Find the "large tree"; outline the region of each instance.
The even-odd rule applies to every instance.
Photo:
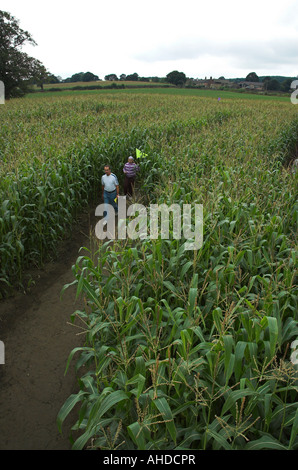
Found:
[[[100,78],[96,75],[88,71],[89,72],[84,73],[82,79],[83,82],[87,82],[98,81],[99,79]]]
[[[246,77],[246,81],[253,82],[259,82],[259,78],[257,74],[254,72],[250,72]]]
[[[118,79],[117,75],[112,73],[113,74],[109,74],[104,77],[106,81],[117,81]]]
[[[29,81],[35,78],[40,81],[45,79],[45,77],[48,73],[42,63],[21,51],[22,47],[26,42],[36,46],[36,43],[28,32],[20,28],[18,20],[9,13],[0,10],[0,80],[4,82],[5,88],[5,95],[6,99],[16,96],[21,96],[27,92]]]
[[[136,73],[132,73],[134,74],[127,75],[126,78],[127,81],[138,81],[139,77],[140,76]]]
[[[166,78],[168,82],[175,85],[180,86],[184,85],[187,79],[185,74],[182,72],[176,71],[176,70],[171,72],[166,75]]]

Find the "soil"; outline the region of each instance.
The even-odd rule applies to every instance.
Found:
[[[59,410],[69,396],[79,390],[73,360],[66,375],[65,370],[68,357],[73,348],[82,345],[84,341],[84,335],[78,334],[81,330],[70,322],[70,315],[80,306],[81,300],[75,301],[75,286],[66,289],[61,299],[61,291],[64,285],[75,281],[71,268],[79,255],[80,247],[89,247],[96,222],[93,208],[87,213],[81,218],[74,228],[70,237],[58,244],[56,260],[49,262],[41,269],[30,270],[33,280],[29,292],[16,292],[8,299],[0,301],[0,340],[5,344],[5,364],[0,366],[0,450],[71,450],[70,430],[78,417],[76,408],[64,421],[61,435],[57,427],[56,420]]]

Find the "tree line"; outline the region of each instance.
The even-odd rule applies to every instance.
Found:
[[[174,71],[169,73],[166,77],[159,77],[155,76],[151,77],[144,77],[135,72],[127,75],[123,73],[118,76],[117,74],[113,73],[105,75],[104,78],[105,81],[137,81],[146,82],[165,83],[169,83],[179,85],[184,85],[187,79],[186,75],[182,72]],[[96,75],[89,72],[85,73],[81,72],[73,74],[71,77],[61,80],[58,76],[57,81],[65,83],[69,83],[95,81],[101,81],[101,79]]]
[[[105,75],[104,80],[116,82],[119,81],[139,81],[144,82],[169,83],[178,86],[184,86],[188,81],[190,82],[194,80],[189,78],[182,72],[176,71],[172,71],[165,76],[167,77],[144,77],[140,76],[136,73],[130,74],[131,75],[121,74],[118,78],[117,74],[113,73]],[[231,80],[236,83],[240,81],[255,82],[259,82],[264,84],[264,90],[273,91],[283,91],[285,92],[290,91],[291,85],[293,78],[278,77],[278,78],[268,76],[264,77],[259,77],[255,72],[251,72],[243,79],[238,78]],[[66,82],[77,82],[100,81],[99,77],[89,72],[85,73],[80,72],[73,75],[69,78],[59,81]],[[225,77],[219,77],[223,79]]]

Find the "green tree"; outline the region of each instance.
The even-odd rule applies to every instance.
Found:
[[[265,91],[269,90],[268,89],[268,84],[271,79],[271,77],[269,76],[267,76],[263,78],[262,83],[263,81]]]
[[[253,82],[259,82],[259,78],[257,74],[254,72],[249,73],[246,77],[246,81]]]
[[[186,80],[187,79],[185,74],[182,72],[177,71],[173,71],[169,73],[168,73],[166,77],[167,81],[172,84],[179,86],[181,86],[185,84]]]
[[[53,74],[49,74],[47,81],[47,83],[52,84],[56,84],[61,82],[62,81],[61,77],[57,76],[56,76]]]
[[[5,95],[6,99],[13,97],[24,95],[28,90],[29,83],[36,77],[46,74],[45,68],[40,61],[31,57],[20,49],[27,43],[36,45],[36,43],[28,32],[20,28],[19,21],[8,12],[0,10],[0,80],[4,82],[5,88]]]
[[[84,73],[82,77],[82,81],[85,82],[98,81],[99,79],[100,78],[96,75],[90,72],[85,72],[87,73]]]
[[[132,73],[134,74],[127,75],[126,78],[127,81],[138,81],[139,77],[137,73]]]
[[[42,89],[44,84],[49,82],[49,80],[50,74],[42,63],[36,59],[35,58],[32,62],[32,80],[30,80]]]
[[[78,72],[80,73],[76,73],[71,76],[69,80],[71,82],[78,82],[83,81],[83,77],[84,73],[82,72]]]
[[[104,77],[106,81],[117,81],[118,79],[117,75],[115,74],[109,74]]]
[[[280,90],[281,85],[280,84],[278,80],[274,79],[270,79],[268,82],[267,87],[267,89],[272,91],[276,91]]]
[[[291,84],[294,79],[290,78],[288,78],[284,80],[281,84],[280,88],[282,91],[287,92],[291,91]]]

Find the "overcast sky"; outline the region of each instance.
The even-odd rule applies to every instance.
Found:
[[[7,11],[20,20],[20,27],[30,32],[38,46],[26,46],[23,50],[41,61],[51,73],[66,78],[77,72],[89,71],[102,78],[109,73],[122,74],[137,73],[141,76],[163,76],[174,70],[183,71],[188,77],[199,78],[223,76],[227,78],[244,77],[253,70],[258,75],[281,75],[293,77],[298,76],[298,0],[292,0],[150,0],[146,3],[139,0],[90,0],[85,2],[74,0],[52,0],[44,3],[39,0],[1,0],[1,10]]]

